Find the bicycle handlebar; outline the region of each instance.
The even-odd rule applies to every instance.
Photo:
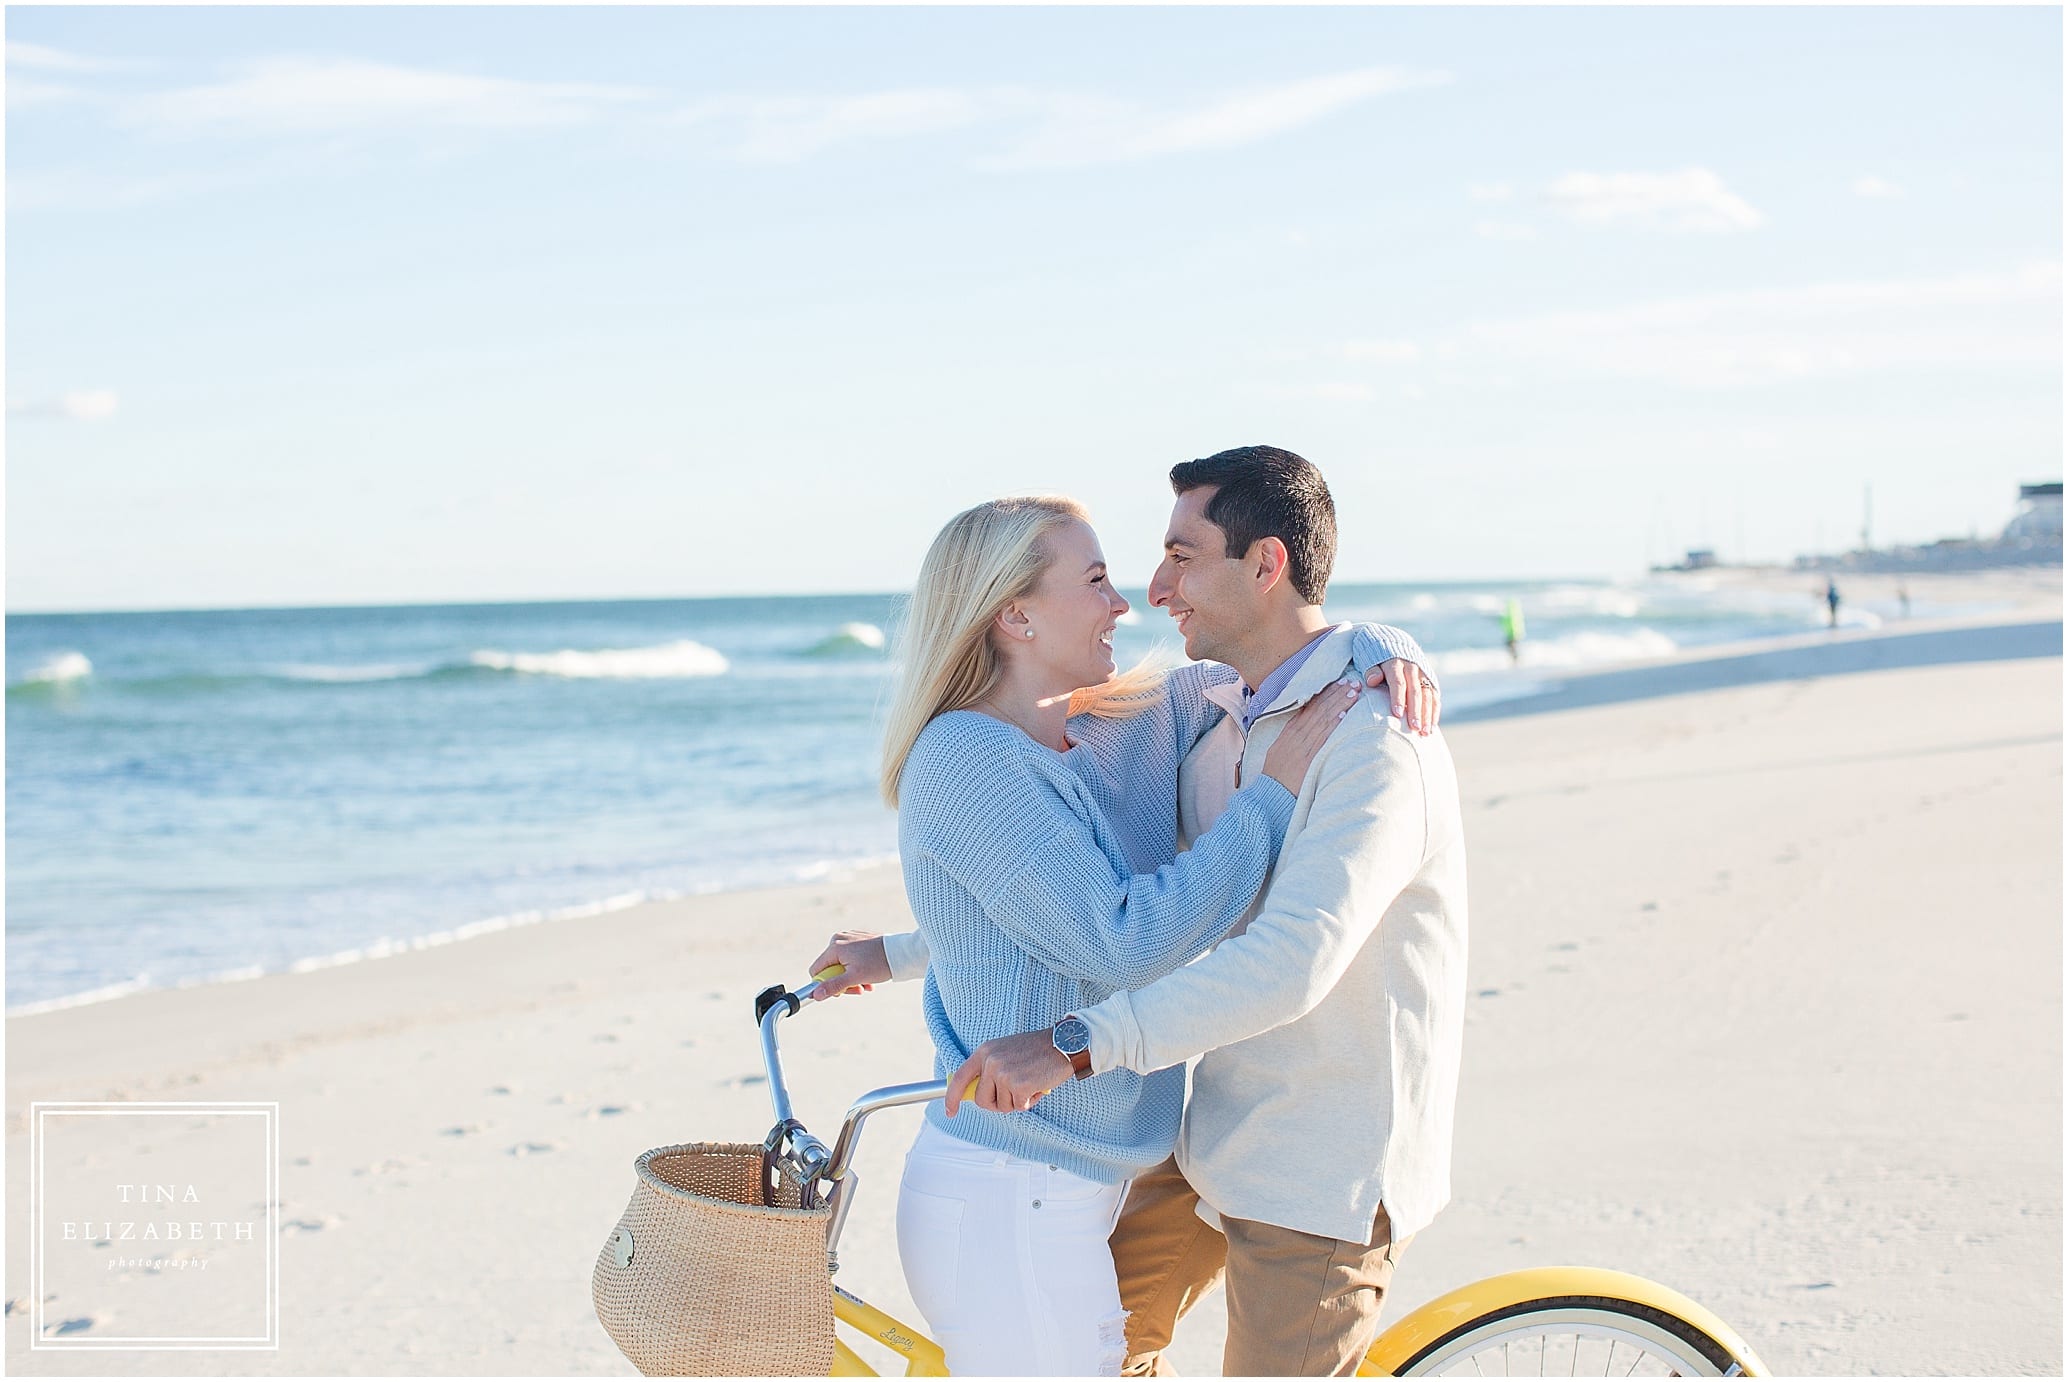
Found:
[[[850,1106],[831,1150],[795,1120],[788,1087],[783,1075],[776,1024],[801,1010],[808,985],[793,991],[778,983],[756,995],[755,1010],[771,1101],[776,1120],[766,1150],[796,1178],[808,1204],[816,1201],[816,1182],[826,1181],[832,1213],[828,1239],[829,1267],[837,1272],[837,1244],[850,1201],[849,1191],[858,1178],[851,1168],[863,1126],[869,1117],[888,1108],[924,1103],[945,1097],[947,1087],[944,1079],[882,1087],[863,1094]],[[814,976],[814,983],[840,976],[845,967],[834,965]],[[965,1098],[974,1098],[976,1086],[973,1081]]]

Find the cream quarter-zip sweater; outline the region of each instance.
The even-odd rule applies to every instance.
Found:
[[[1143,988],[1117,994],[1081,1013],[1091,1028],[1093,1069],[1158,1070],[1197,1057],[1177,1150],[1181,1168],[1207,1205],[1218,1212],[1353,1242],[1365,1242],[1383,1202],[1398,1241],[1426,1226],[1450,1197],[1449,1166],[1465,1004],[1466,924],[1465,859],[1456,778],[1441,733],[1417,737],[1389,715],[1386,698],[1367,695],[1335,730],[1303,782],[1279,859],[1251,916],[1207,956]],[[1198,743],[1181,770],[1181,821],[1188,838],[1210,825],[1235,791],[1235,764],[1250,782],[1293,708],[1353,672],[1348,628],[1339,628],[1320,646],[1244,738],[1232,713]],[[1240,691],[1227,686],[1208,693],[1232,711]]]

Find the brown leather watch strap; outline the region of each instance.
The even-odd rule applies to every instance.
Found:
[[[1073,1079],[1087,1079],[1092,1073],[1091,1057],[1088,1049],[1072,1054],[1068,1058],[1071,1063],[1073,1071]]]

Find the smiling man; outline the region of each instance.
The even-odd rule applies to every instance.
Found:
[[[1161,1353],[1179,1316],[1225,1275],[1230,1323],[1223,1370],[1230,1375],[1348,1375],[1369,1343],[1400,1249],[1446,1202],[1465,1001],[1465,859],[1455,773],[1441,735],[1414,735],[1378,701],[1366,697],[1336,729],[1306,777],[1277,865],[1247,921],[1205,957],[1151,984],[1066,1017],[1053,1028],[985,1042],[948,1081],[950,1113],[972,1080],[982,1108],[1025,1110],[1048,1089],[1113,1068],[1150,1072],[1198,1057],[1175,1157],[1135,1180],[1112,1242],[1128,1323],[1129,1373],[1168,1372]],[[1330,626],[1321,605],[1336,545],[1333,503],[1317,469],[1289,451],[1255,445],[1179,465],[1170,473],[1177,500],[1150,599],[1177,619],[1189,655],[1232,665],[1244,685],[1223,690],[1228,716],[1187,756],[1180,773],[1180,828],[1187,842],[1210,827],[1298,705],[1356,672],[1348,628]]]

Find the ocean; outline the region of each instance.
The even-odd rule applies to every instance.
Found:
[[[6,1006],[10,1014],[171,986],[354,961],[547,918],[600,914],[646,900],[808,879],[895,855],[895,820],[874,795],[875,755],[899,596],[843,596],[9,616],[6,621]],[[1700,581],[1343,585],[1330,589],[1330,615],[1407,627],[1431,653],[1449,708],[1544,690],[1566,671],[1704,644],[1819,628],[1825,617],[1806,580],[1801,595],[1726,590]],[[1134,607],[1115,637],[1120,664],[1178,643],[1163,613],[1129,590]],[[1503,649],[1498,615],[1509,598],[1521,600],[1530,632],[1519,668]]]

